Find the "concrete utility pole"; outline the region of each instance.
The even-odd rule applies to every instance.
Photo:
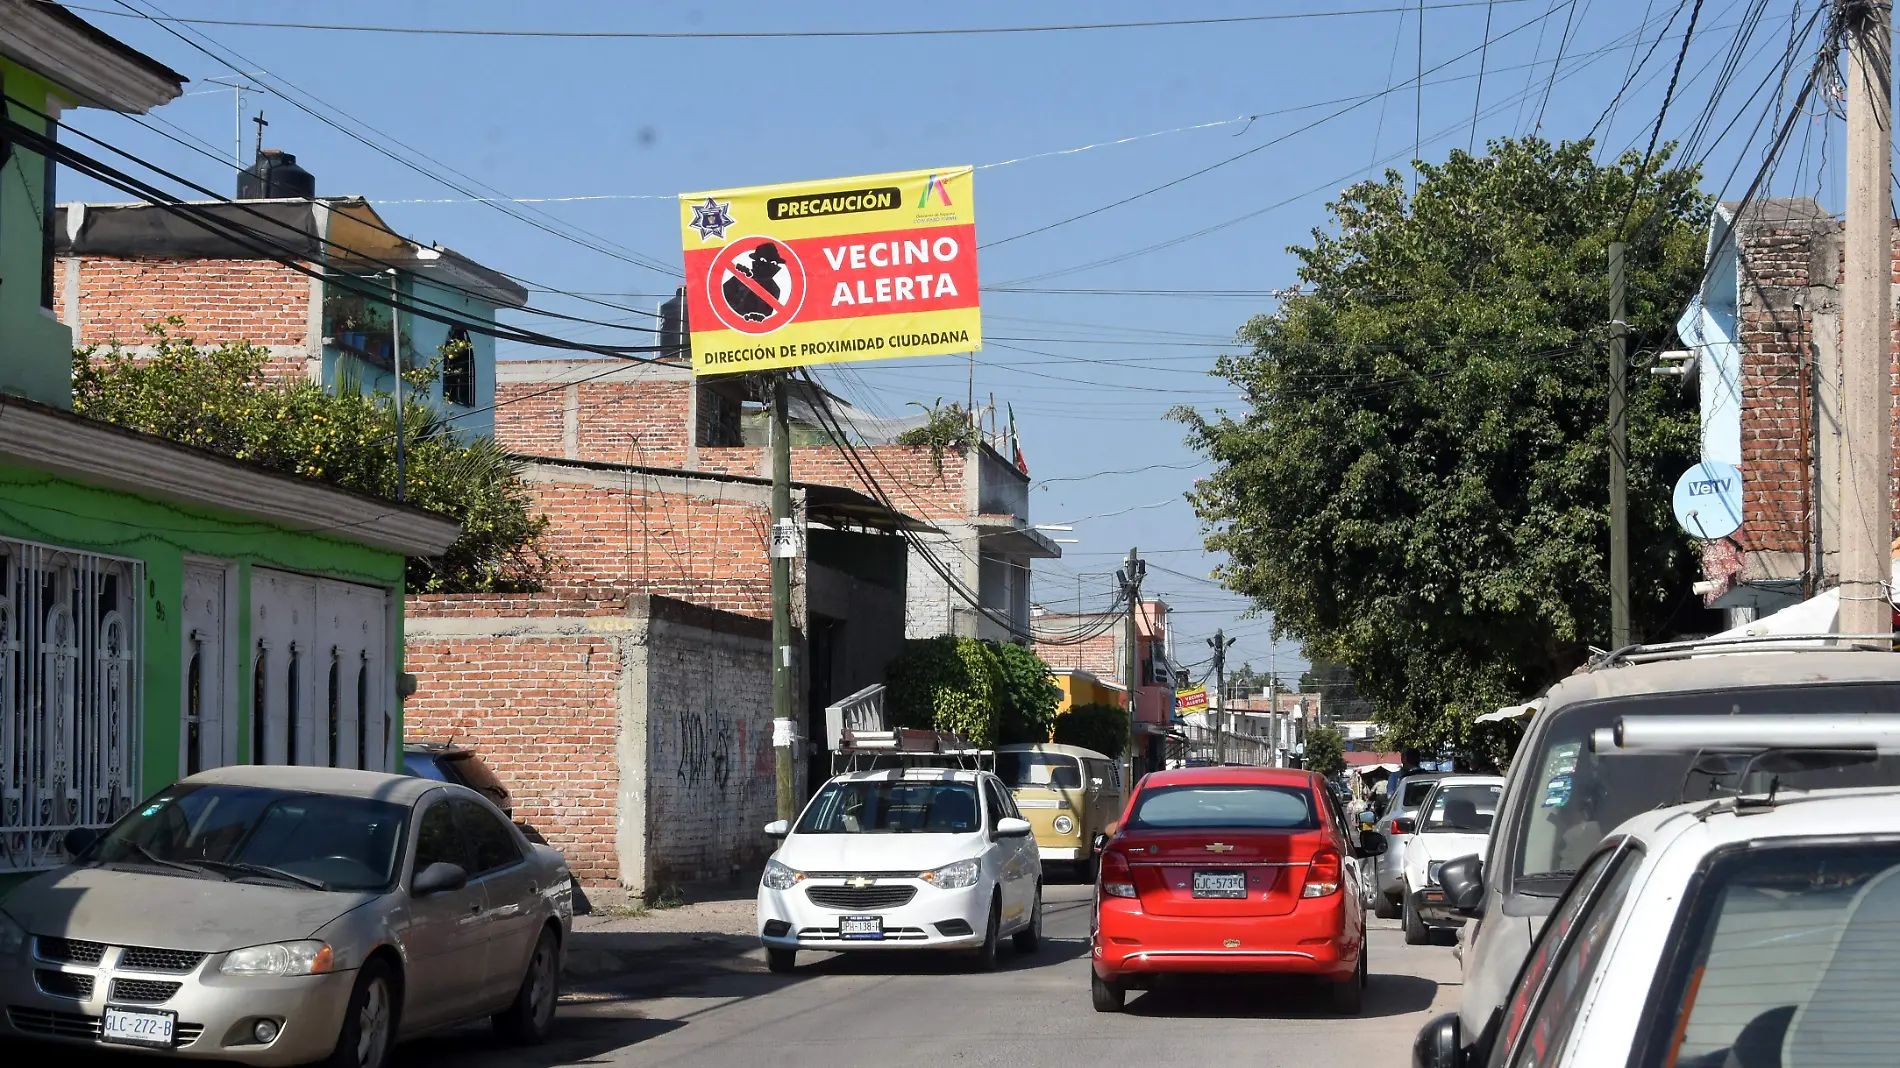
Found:
[[[1272,736],[1270,759],[1271,767],[1285,767],[1281,744],[1282,725],[1283,721],[1278,706],[1278,690],[1277,673],[1270,672],[1268,682],[1268,690],[1270,717]]]
[[[400,275],[395,267],[389,270],[391,280],[391,355],[394,383],[394,411],[396,422],[395,456],[396,462],[396,498],[398,502],[406,501],[406,458],[405,447],[406,425],[403,396],[403,365],[399,317]]]
[[[1225,677],[1224,670],[1226,651],[1238,639],[1226,639],[1223,629],[1217,629],[1216,635],[1207,642],[1213,649],[1213,670],[1216,681],[1215,710],[1216,736],[1216,762],[1224,765],[1228,762],[1229,738],[1232,734],[1232,722],[1225,709]]]
[[[1140,585],[1145,572],[1145,563],[1138,557],[1138,549],[1131,548],[1117,577],[1123,594],[1128,604],[1128,613],[1126,625],[1126,674],[1129,727],[1126,789],[1132,789],[1138,777],[1139,757],[1137,750],[1140,737],[1137,728],[1138,698],[1141,680],[1140,669],[1138,615],[1140,608]]]
[[[766,377],[767,398],[771,414],[772,484],[773,528],[770,541],[772,615],[774,748],[776,765],[777,817],[789,821],[796,816],[797,803],[793,747],[797,736],[793,716],[793,653],[790,588],[792,563],[798,552],[798,538],[791,515],[789,426],[787,412],[787,377],[781,373]]]
[[[1620,649],[1631,644],[1631,623],[1629,597],[1629,523],[1627,499],[1627,433],[1626,300],[1625,243],[1615,241],[1609,245],[1609,353],[1610,375],[1609,398],[1609,488],[1611,519],[1610,558],[1611,649]]]
[[[1892,257],[1890,241],[1891,63],[1891,9],[1886,3],[1850,0],[1844,5],[1847,23],[1847,186],[1842,311],[1843,329],[1844,455],[1841,516],[1841,632],[1852,634],[1892,634],[1892,615],[1885,587],[1891,576],[1892,498],[1890,487],[1892,442],[1890,298]]]

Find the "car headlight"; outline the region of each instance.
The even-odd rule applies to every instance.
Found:
[[[1052,824],[1055,833],[1066,836],[1073,833],[1075,826],[1074,822],[1068,815],[1057,815]]]
[[[767,888],[777,890],[788,890],[808,877],[804,874],[774,859],[768,861],[763,874],[762,885]]]
[[[221,973],[229,975],[277,977],[328,974],[334,967],[334,955],[331,947],[324,942],[311,940],[270,944],[240,949],[229,953],[220,968]]]
[[[27,937],[26,931],[5,913],[0,911],[0,958],[17,953],[24,947]]]
[[[980,871],[980,862],[976,859],[968,859],[950,864],[921,874],[921,880],[944,889],[966,888],[975,885]]]

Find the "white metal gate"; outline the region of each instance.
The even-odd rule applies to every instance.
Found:
[[[104,827],[125,813],[138,798],[141,714],[140,643],[144,574],[141,562],[0,538],[0,872],[47,868],[64,862],[63,835],[73,827]]]
[[[252,622],[251,763],[292,764],[392,770],[393,723],[390,706],[394,689],[386,642],[389,592],[379,588],[253,567],[251,584]]]
[[[187,775],[233,763],[236,746],[236,717],[229,714],[232,698],[229,682],[230,644],[227,611],[228,566],[216,563],[188,562],[184,569],[180,612],[183,647],[181,651],[182,678],[180,752],[180,775]]]

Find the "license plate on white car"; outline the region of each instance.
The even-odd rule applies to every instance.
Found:
[[[845,939],[880,940],[884,937],[881,916],[843,916],[840,921],[840,937]]]
[[[1196,898],[1245,899],[1247,892],[1247,879],[1245,871],[1194,871],[1192,875],[1192,896]]]
[[[103,1042],[159,1048],[171,1048],[175,1045],[174,1038],[177,1015],[171,1012],[125,1009],[108,1006],[105,1010],[101,1023],[100,1037]]]

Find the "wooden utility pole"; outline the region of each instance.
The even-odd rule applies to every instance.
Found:
[[[1892,258],[1890,241],[1891,63],[1891,8],[1873,0],[1846,0],[1847,184],[1843,287],[1842,291],[1844,461],[1841,514],[1841,588],[1840,631],[1850,634],[1891,635],[1892,612],[1885,589],[1891,574],[1892,507],[1891,480],[1892,431],[1890,302]]]
[[[1629,545],[1629,519],[1627,497],[1627,352],[1625,243],[1615,241],[1609,245],[1609,431],[1610,563],[1611,649],[1620,649],[1631,644]]]
[[[797,554],[799,540],[791,514],[789,426],[787,412],[787,380],[784,374],[771,374],[766,380],[771,425],[773,526],[770,544],[772,619],[773,740],[776,766],[777,817],[788,821],[796,817],[797,800],[793,749],[797,733],[792,714],[794,651],[792,637],[790,585],[792,563]]]
[[[1216,635],[1207,642],[1213,649],[1212,663],[1216,684],[1214,721],[1216,725],[1216,763],[1224,765],[1228,762],[1229,740],[1233,734],[1232,721],[1225,708],[1225,676],[1224,669],[1226,652],[1236,639],[1225,638],[1224,629],[1217,629]]]
[[[1117,577],[1128,606],[1125,659],[1129,724],[1126,788],[1131,790],[1138,779],[1139,758],[1138,747],[1140,737],[1137,727],[1138,699],[1141,681],[1140,667],[1138,614],[1140,610],[1140,586],[1146,565],[1139,559],[1137,548],[1131,548]]]

